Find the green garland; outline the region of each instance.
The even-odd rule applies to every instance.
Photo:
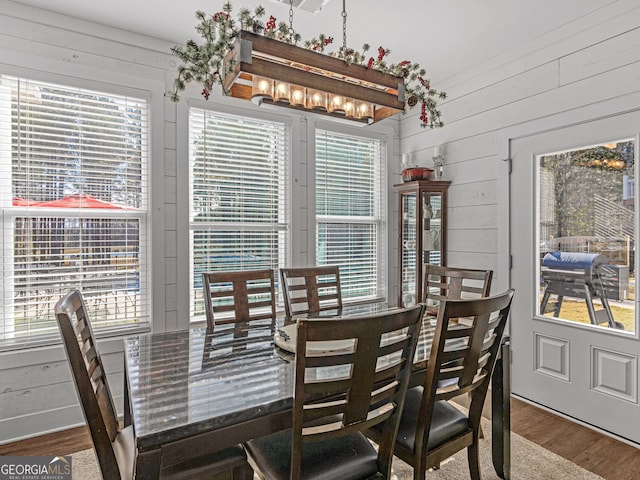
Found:
[[[170,51],[182,61],[174,85],[174,90],[170,97],[174,102],[179,100],[178,92],[184,90],[187,84],[194,81],[203,85],[202,94],[207,100],[215,83],[222,85],[226,75],[233,66],[231,63],[225,70],[224,59],[228,52],[232,50],[234,41],[241,30],[248,30],[290,44],[297,45],[302,38],[284,22],[276,23],[276,19],[271,15],[265,25],[262,20],[266,12],[262,6],[257,6],[253,12],[245,8],[240,10],[237,21],[232,18],[232,5],[227,1],[221,11],[209,16],[200,10],[195,13],[199,23],[195,28],[203,41],[200,45],[195,40],[190,40],[183,46],[174,46]],[[441,113],[437,107],[437,101],[446,98],[446,93],[432,88],[424,70],[419,64],[406,60],[396,64],[387,64],[384,59],[390,54],[390,50],[379,47],[376,57],[367,57],[370,46],[365,44],[360,53],[348,47],[328,54],[351,64],[357,64],[405,79],[405,112],[419,104],[421,108],[420,122],[422,127],[442,127]],[[304,48],[320,52],[333,42],[333,38],[322,35],[304,42]]]

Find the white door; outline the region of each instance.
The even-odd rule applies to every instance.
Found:
[[[512,171],[510,178],[510,244],[512,259],[511,284],[516,291],[511,318],[512,366],[512,390],[515,394],[636,443],[640,443],[640,409],[638,396],[640,343],[638,335],[638,302],[635,290],[635,241],[639,229],[634,206],[638,199],[633,185],[638,165],[640,111],[510,140]]]

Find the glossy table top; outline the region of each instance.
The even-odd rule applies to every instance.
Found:
[[[253,326],[249,329],[235,329],[231,326],[217,327],[214,333],[205,327],[169,333],[137,335],[125,338],[125,358],[131,413],[139,451],[150,450],[167,443],[262,417],[266,415],[290,410],[292,406],[293,374],[292,355],[275,347],[272,328],[269,324],[259,327]],[[434,330],[433,321],[424,320],[415,360],[426,366]],[[381,303],[342,309],[342,316],[356,316],[381,312],[395,308]],[[329,311],[318,315],[335,316],[337,312]],[[278,327],[285,323],[285,317],[278,319]]]

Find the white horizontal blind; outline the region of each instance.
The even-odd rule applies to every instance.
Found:
[[[59,335],[53,308],[58,299],[72,289],[78,289],[83,293],[94,330],[99,333],[149,323],[147,220],[148,203],[147,170],[149,151],[148,101],[140,99],[0,75],[0,205],[2,213],[2,309],[0,313],[0,345],[22,345]]]
[[[384,233],[386,186],[384,149],[382,140],[342,134],[317,129],[316,136],[316,210],[317,232],[317,259],[319,265],[340,265],[342,295],[346,299],[369,299],[382,295],[384,291],[385,260]]]
[[[193,108],[189,114],[190,162],[190,244],[192,270],[191,293],[191,319],[195,320],[204,319],[202,272],[260,269],[269,268],[276,270],[286,264],[289,227],[289,128],[283,123],[226,114]]]

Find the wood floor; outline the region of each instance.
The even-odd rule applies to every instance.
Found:
[[[640,480],[640,450],[519,400],[512,399],[511,425],[514,432],[608,480]],[[0,445],[0,455],[65,455],[93,447],[88,432],[84,426],[36,438],[4,445]]]
[[[511,426],[513,431],[548,450],[575,463],[607,480],[640,480],[640,449],[636,448],[590,429],[521,401],[513,399],[511,414]]]

